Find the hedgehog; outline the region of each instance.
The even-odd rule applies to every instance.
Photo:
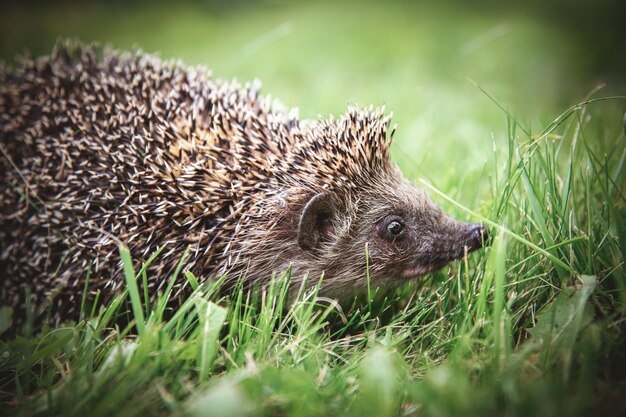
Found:
[[[319,295],[337,300],[364,291],[370,282],[371,287],[390,287],[414,280],[487,244],[487,228],[480,223],[462,223],[447,215],[406,178],[390,160],[390,147],[395,129],[384,109],[350,107],[344,116],[313,121],[298,121],[297,110],[287,111],[273,99],[260,95],[258,82],[246,84],[215,80],[205,68],[191,67],[139,51],[124,52],[108,47],[61,42],[48,57],[22,58],[13,66],[0,69],[0,227],[2,284],[0,302],[20,312],[28,300],[38,317],[45,312],[55,321],[77,318],[86,287],[88,299],[110,300],[125,284],[119,252],[120,243],[129,249],[138,268],[155,252],[162,251],[148,266],[148,293],[154,298],[165,289],[185,250],[189,251],[182,267],[203,281],[223,275],[223,288],[234,288],[237,281],[250,285],[267,285],[274,273],[290,270],[291,287],[319,285]],[[189,281],[183,277],[176,280],[170,303],[175,308],[190,292]]]

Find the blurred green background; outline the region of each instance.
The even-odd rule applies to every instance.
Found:
[[[506,115],[473,82],[483,88],[522,123],[536,134],[570,105],[580,101],[598,86],[606,85],[595,97],[625,93],[626,58],[623,2],[538,2],[501,5],[495,2],[370,2],[366,1],[324,2],[263,1],[259,2],[197,1],[188,3],[168,2],[89,2],[67,1],[63,2],[25,2],[2,5],[0,57],[9,63],[15,55],[29,50],[34,56],[49,52],[58,36],[105,42],[122,49],[138,47],[161,56],[209,67],[217,78],[262,81],[264,93],[277,98],[288,107],[299,107],[302,119],[343,113],[348,104],[386,106],[398,124],[394,158],[410,178],[425,177],[468,204],[478,204],[486,183],[479,180],[486,165],[495,162],[494,150],[506,143]],[[621,117],[606,121],[620,131]],[[465,184],[474,184],[471,190],[463,189]]]

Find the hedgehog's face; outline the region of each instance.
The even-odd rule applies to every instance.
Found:
[[[299,244],[303,250],[316,252],[316,259],[327,261],[327,272],[345,275],[351,271],[357,280],[364,275],[362,270],[365,246],[367,242],[371,276],[384,282],[400,282],[417,277],[438,269],[453,260],[462,258],[465,254],[482,247],[487,241],[487,230],[483,225],[475,223],[469,224],[457,221],[445,214],[420,190],[401,179],[388,184],[368,187],[353,201],[346,206],[337,203],[338,198],[327,193],[319,194],[311,199],[305,207],[300,221]]]
[[[457,221],[447,215],[421,191],[407,185],[398,187],[392,198],[382,199],[376,205],[366,208],[363,215],[364,221],[372,226],[366,238],[369,243],[370,262],[374,275],[393,280],[404,280],[414,278],[439,269],[451,261],[462,258],[466,254],[482,247],[487,241],[487,229],[479,223],[469,224]]]

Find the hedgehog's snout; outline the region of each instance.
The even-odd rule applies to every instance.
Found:
[[[488,229],[484,224],[480,223],[472,223],[468,225],[468,233],[469,237],[468,239],[467,246],[469,251],[475,250],[490,245],[489,233]]]

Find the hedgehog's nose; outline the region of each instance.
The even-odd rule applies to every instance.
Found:
[[[470,244],[470,249],[477,249],[489,245],[489,233],[487,228],[484,224],[480,223],[472,223],[469,228],[470,238],[469,236]]]

